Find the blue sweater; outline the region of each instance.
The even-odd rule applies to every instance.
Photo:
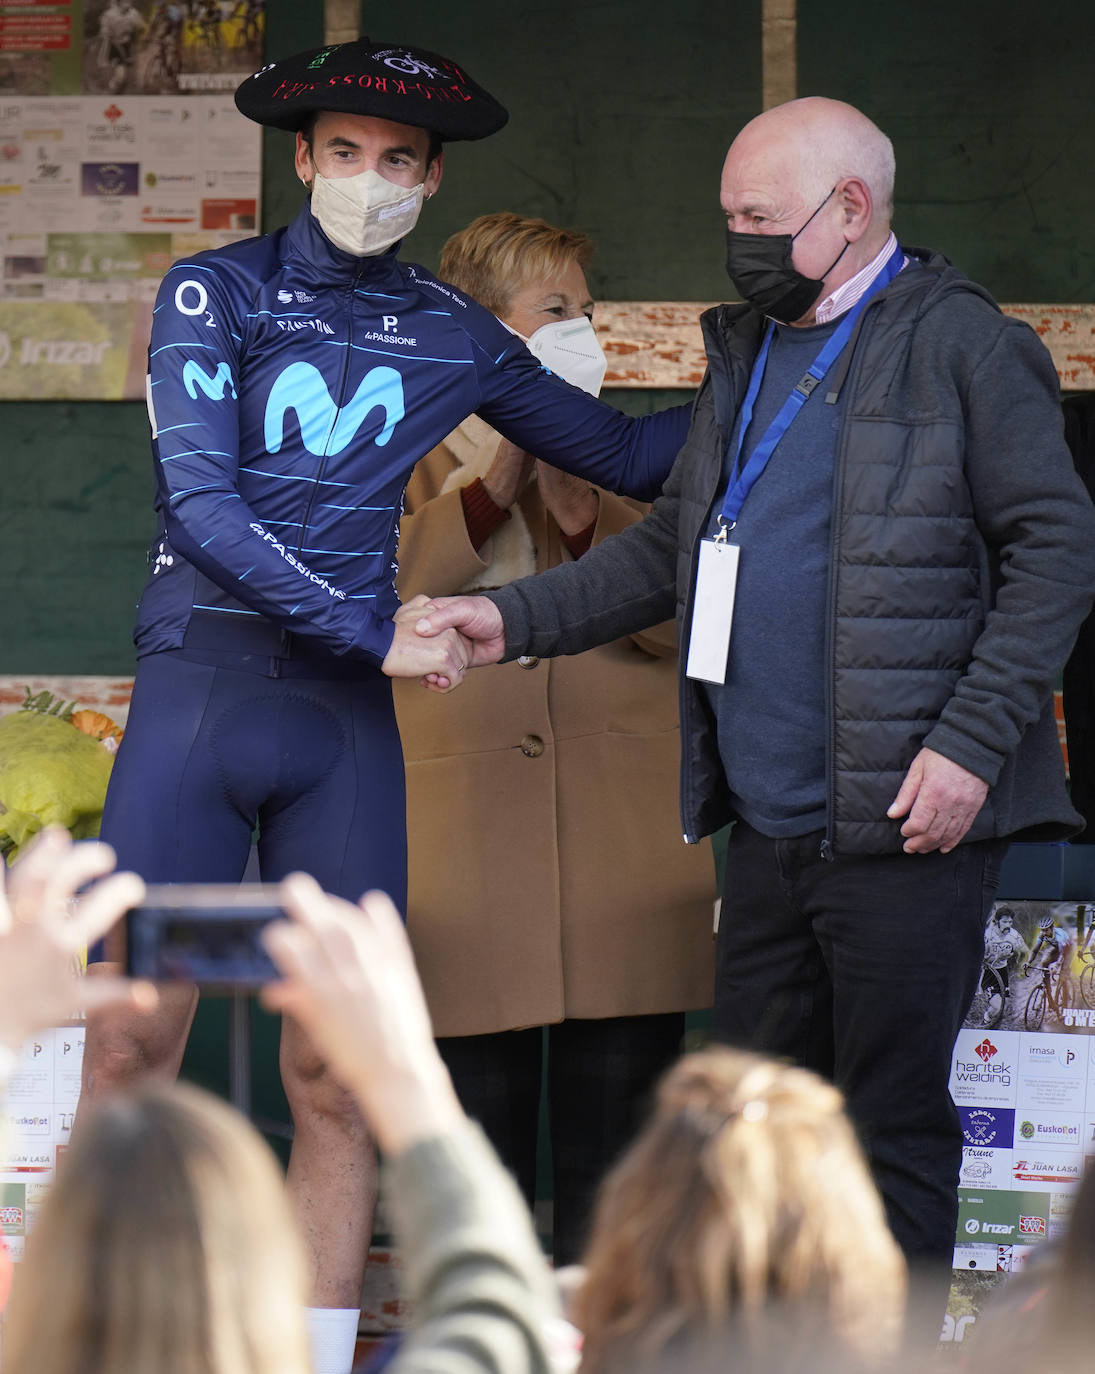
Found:
[[[825,404],[825,384],[816,388],[783,437],[745,503],[731,539],[742,547],[726,683],[706,688],[717,719],[719,748],[735,811],[746,822],[769,837],[801,835],[825,826],[825,637],[834,457],[842,404]],[[742,456],[742,465],[839,321],[805,328],[777,325]],[[720,508],[729,473],[725,471],[714,511]],[[729,467],[737,442],[737,425],[725,464]]]

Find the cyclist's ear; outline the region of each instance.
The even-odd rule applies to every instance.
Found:
[[[439,188],[443,176],[444,164],[444,154],[442,149],[432,159],[428,165],[424,181],[424,195],[427,199],[433,196]]]

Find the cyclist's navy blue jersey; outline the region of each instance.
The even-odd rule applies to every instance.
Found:
[[[393,637],[395,555],[403,491],[413,465],[473,411],[526,450],[606,488],[650,500],[659,490],[688,428],[687,405],[635,421],[571,387],[542,366],[492,314],[421,268],[385,255],[361,260],[339,250],[324,236],[306,203],[290,227],[178,262],[165,275],[154,310],[148,388],[160,518],[135,633],[139,655],[186,646],[246,644],[261,652],[383,661]]]

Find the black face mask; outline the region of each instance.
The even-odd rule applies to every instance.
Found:
[[[788,324],[802,318],[818,300],[826,277],[838,263],[849,245],[848,241],[821,279],[811,279],[795,269],[792,256],[793,243],[833,195],[835,186],[796,234],[748,234],[727,230],[726,269],[731,281],[742,299],[766,315],[782,323]]]

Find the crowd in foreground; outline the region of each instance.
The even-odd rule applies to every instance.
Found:
[[[929,1357],[903,1337],[907,1307],[906,1270],[837,1090],[805,1070],[718,1047],[684,1056],[661,1082],[650,1120],[604,1184],[581,1274],[563,1321],[556,1284],[537,1244],[525,1203],[478,1128],[465,1117],[438,1052],[402,923],[387,898],[372,892],[355,908],[299,874],[282,884],[286,920],[267,928],[268,949],[282,976],[263,993],[267,1005],[299,1021],[359,1105],[388,1162],[390,1195],[413,1315],[390,1369],[531,1374],[553,1371],[918,1368]],[[83,1121],[28,1245],[5,1315],[4,1374],[308,1374],[306,1257],[275,1159],[257,1133],[235,1110],[196,1088],[159,1083],[102,1102]],[[148,1008],[157,996],[152,986],[120,979],[77,979],[78,953],[142,896],[139,878],[114,873],[111,849],[50,832],[11,871],[0,899],[0,1078],[5,1080],[26,1037],[62,1017],[111,1003]],[[1095,1189],[1088,1177],[1055,1266],[1026,1275],[971,1346],[969,1367],[1018,1368],[1036,1350],[1043,1368],[1063,1368],[1081,1356],[1093,1332],[1081,1291],[1090,1277]],[[0,1299],[6,1296],[11,1264],[5,1258]]]

